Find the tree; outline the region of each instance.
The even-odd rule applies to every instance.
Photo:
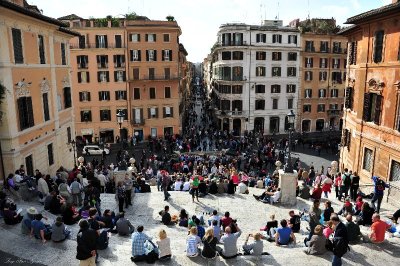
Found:
[[[166,17],[167,21],[175,21],[175,20],[174,16],[170,15],[169,15]]]
[[[131,12],[124,15],[125,19],[130,20],[135,20],[137,16],[138,15],[134,12]]]

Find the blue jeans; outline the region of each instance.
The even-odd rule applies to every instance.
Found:
[[[381,195],[377,195],[375,192],[371,202],[377,213],[378,212],[379,214],[381,203],[383,198],[383,194]],[[377,201],[377,206],[375,206],[375,202]]]
[[[333,255],[332,264],[332,266],[340,266],[342,265],[342,261],[341,257],[339,257],[335,255]]]

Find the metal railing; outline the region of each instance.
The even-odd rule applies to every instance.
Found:
[[[100,44],[92,43],[86,43],[85,45],[75,44],[70,44],[70,49],[94,49],[92,48],[100,49],[117,48],[126,48],[126,46],[124,44],[118,45],[114,43],[98,43]]]

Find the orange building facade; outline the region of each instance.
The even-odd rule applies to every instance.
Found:
[[[73,106],[71,90],[68,40],[78,34],[65,28],[64,24],[55,19],[42,15],[37,7],[28,5],[25,1],[0,1],[0,15],[1,19],[0,28],[0,82],[5,88],[1,105],[1,115],[0,131],[2,175],[13,173],[23,164],[27,173],[33,175],[35,168],[43,173],[54,174],[61,165],[70,169],[74,165],[73,150],[69,144],[74,139]]]
[[[180,92],[187,84],[184,79],[186,72],[186,51],[179,41],[180,29],[176,21],[152,21],[145,17],[141,17],[134,20],[116,19],[84,19],[74,15],[70,15],[58,19],[69,23],[70,27],[82,35],[70,41],[71,51],[72,79],[75,86],[73,94],[75,105],[75,123],[77,135],[89,142],[111,143],[120,138],[129,140],[134,135],[138,141],[146,139],[150,136],[155,137],[164,136],[165,133],[172,134],[180,133],[181,125],[179,108],[180,100]],[[116,114],[120,111],[124,112],[125,118],[120,132]]]
[[[347,38],[333,34],[321,34],[306,32],[301,35],[302,44],[301,55],[301,82],[298,101],[298,128],[303,132],[311,132],[339,130],[341,123],[342,112],[343,108],[346,74],[346,68]]]
[[[390,182],[400,181],[400,64],[400,3],[394,0],[392,4],[349,18],[346,23],[355,25],[345,29],[340,33],[349,38],[347,80],[342,143],[340,164],[342,168],[346,167],[358,172],[363,181],[368,182],[372,176],[377,175]]]

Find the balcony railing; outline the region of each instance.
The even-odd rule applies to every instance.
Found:
[[[88,64],[78,64],[78,69],[88,69]]]
[[[315,47],[313,46],[311,47],[307,47],[305,48],[305,52],[315,52]]]
[[[106,43],[100,43],[96,45],[96,43],[87,43],[84,45],[74,44],[70,44],[70,49],[94,49],[92,48],[99,49],[117,48],[126,48],[126,46],[124,44],[118,45],[114,43],[110,43],[104,44]]]
[[[327,110],[327,114],[329,115],[336,116],[340,116],[341,112],[341,110],[335,109],[331,110]]]
[[[133,80],[177,80],[181,79],[181,77],[177,75],[143,75],[139,77],[133,77],[132,81]]]
[[[133,119],[132,121],[131,119],[131,124],[134,125],[138,125],[136,126],[143,125],[145,124],[145,119]]]
[[[217,110],[219,109],[215,110],[215,114],[219,116],[223,116],[236,117],[243,117],[247,116],[247,113],[244,111],[239,111],[222,110]]]
[[[246,41],[227,41],[219,43],[220,46],[246,46],[248,45]]]
[[[228,77],[221,77],[215,76],[214,79],[220,81],[247,81],[247,77],[246,76],[242,76]]]

